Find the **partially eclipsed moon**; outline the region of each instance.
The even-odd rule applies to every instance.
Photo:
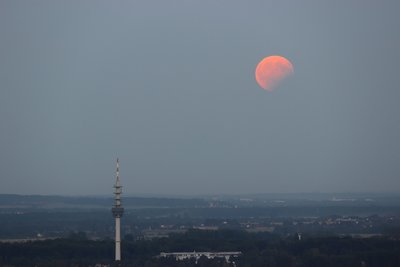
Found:
[[[274,55],[276,56],[269,56],[260,61],[257,66],[255,72],[255,76],[256,80],[260,87],[268,91],[272,92],[276,85],[282,80],[294,72],[292,63],[284,57]]]

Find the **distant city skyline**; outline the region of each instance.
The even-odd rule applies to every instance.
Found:
[[[151,0],[142,2],[132,1],[19,1],[5,0],[0,2],[0,165],[0,193],[70,195],[110,195],[114,182],[115,159],[120,159],[124,195],[146,194],[179,195],[319,192],[400,192],[400,98],[398,66],[400,59],[400,34],[399,1],[296,1],[211,1]],[[261,90],[255,79],[255,69],[260,60],[269,55],[282,55],[293,63],[295,71],[272,92]]]

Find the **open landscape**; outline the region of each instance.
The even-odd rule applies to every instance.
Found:
[[[302,0],[144,0],[0,0],[0,267],[400,267],[400,74],[400,0],[353,0],[340,1]]]
[[[124,258],[123,266],[307,266],[381,266],[396,266],[400,259],[400,195],[391,194],[260,194],[241,196],[206,196],[194,198],[172,197],[124,197],[125,212],[121,227],[123,234],[121,251]],[[0,195],[0,266],[113,266],[114,224],[111,212],[112,198],[103,196],[90,197]],[[160,253],[178,252],[239,251],[240,256],[227,260],[219,258],[208,258],[200,253],[197,259],[178,260],[168,257],[159,257]]]

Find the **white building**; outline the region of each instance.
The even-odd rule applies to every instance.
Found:
[[[236,258],[243,254],[240,252],[197,252],[193,251],[195,252],[176,252],[166,253],[164,252],[160,253],[159,257],[173,257],[177,260],[194,259],[196,260],[196,262],[203,256],[204,256],[209,259],[220,258],[224,258],[226,262],[230,261],[231,257]]]

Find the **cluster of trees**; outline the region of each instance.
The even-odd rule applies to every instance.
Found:
[[[122,246],[123,266],[158,267],[257,267],[275,267],[279,266],[296,267],[314,266],[322,267],[339,266],[343,267],[350,266],[385,267],[400,266],[400,240],[392,237],[380,237],[364,239],[359,239],[347,237],[317,237],[298,239],[292,236],[284,238],[266,233],[252,234],[241,231],[226,230],[222,231],[205,231],[193,230],[183,234],[172,235],[171,237],[151,240],[125,240]],[[71,235],[71,238],[21,243],[0,243],[0,266],[18,267],[39,266],[57,266],[61,267],[78,266],[94,266],[98,263],[113,265],[114,249],[114,244],[112,240],[95,241],[86,239],[82,234]],[[228,262],[222,259],[210,259],[202,258],[197,261],[193,260],[177,261],[172,258],[162,258],[156,257],[161,252],[173,252],[176,251],[241,251],[243,255]]]

